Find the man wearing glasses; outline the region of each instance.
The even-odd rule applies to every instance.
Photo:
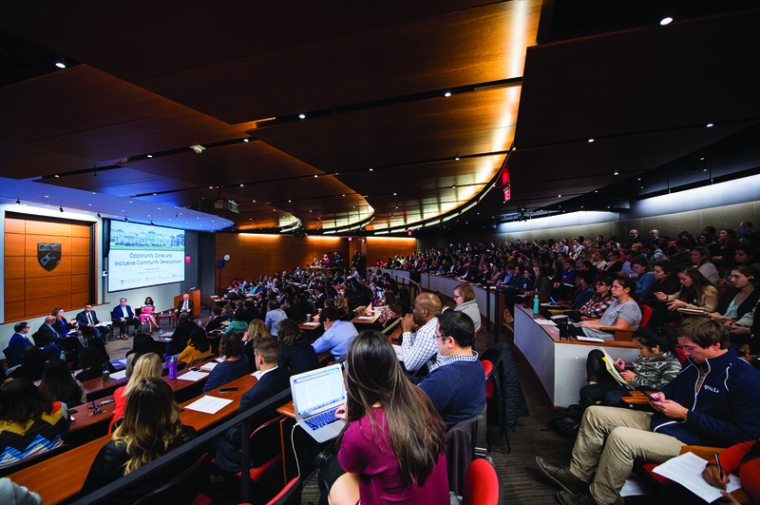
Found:
[[[14,324],[14,333],[10,339],[7,350],[9,362],[8,366],[14,366],[21,363],[23,352],[26,347],[36,347],[33,341],[27,336],[30,330],[30,325],[25,321]],[[47,360],[49,359],[60,356],[61,350],[57,345],[51,343],[41,349]]]

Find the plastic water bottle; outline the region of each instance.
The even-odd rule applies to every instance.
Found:
[[[173,380],[177,378],[177,357],[175,356],[171,356],[168,362],[168,375],[170,380]]]
[[[537,294],[535,294],[533,300],[533,315],[534,319],[538,317],[539,313],[539,298]]]
[[[60,356],[60,360],[64,362],[64,363],[66,362],[66,358],[65,351],[62,350]]]
[[[105,384],[106,383],[110,381],[110,375],[109,366],[108,368],[109,363],[105,363],[104,365],[103,363],[102,374],[102,380]]]

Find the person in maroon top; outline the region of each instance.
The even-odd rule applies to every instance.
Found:
[[[347,405],[338,409],[336,416],[347,420],[348,424],[337,440],[337,461],[344,472],[334,481],[329,494],[331,505],[354,504],[359,501],[364,505],[391,503],[402,505],[419,505],[448,503],[448,480],[445,452],[446,448],[445,425],[427,395],[405,377],[391,345],[383,334],[375,331],[365,331],[352,341],[346,358]]]

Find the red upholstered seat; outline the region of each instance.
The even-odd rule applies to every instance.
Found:
[[[684,351],[680,346],[676,346],[675,349],[675,353],[677,358],[681,364],[682,366],[685,361],[686,361],[687,357]]]
[[[646,327],[648,323],[653,312],[653,308],[647,305],[642,305],[642,317],[640,325],[640,327]]]
[[[212,505],[213,501],[210,497],[206,495],[201,493],[196,498],[192,504],[193,505]]]
[[[479,458],[473,461],[468,468],[465,475],[462,505],[498,505],[502,503],[501,482],[494,466],[488,460]]]
[[[489,360],[482,360],[481,362],[484,368],[486,379],[486,398],[493,398],[495,387],[493,381],[489,380],[493,372],[493,363]]]

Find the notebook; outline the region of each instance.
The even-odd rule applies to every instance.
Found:
[[[319,444],[325,442],[337,436],[346,424],[344,420],[335,418],[336,409],[346,403],[346,395],[341,364],[336,364],[290,377],[290,383],[297,424],[315,439]]]

